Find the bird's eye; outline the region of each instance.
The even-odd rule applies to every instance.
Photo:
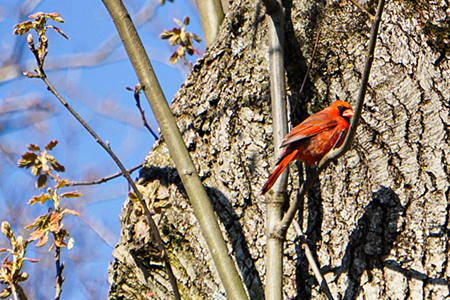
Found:
[[[342,106],[338,106],[338,109],[340,113],[340,115],[342,115],[344,111],[348,109],[347,107]]]

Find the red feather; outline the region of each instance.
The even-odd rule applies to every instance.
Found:
[[[277,167],[269,177],[262,189],[261,194],[265,194],[273,185],[283,171],[291,161],[299,160],[310,166],[314,166],[331,150],[338,140],[343,130],[345,130],[345,134],[337,146],[341,147],[349,128],[349,120],[353,115],[353,111],[350,105],[346,102],[338,100],[330,106],[306,119],[285,136],[280,147],[287,147],[281,154],[277,163]]]

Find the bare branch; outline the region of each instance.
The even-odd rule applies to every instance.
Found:
[[[227,294],[228,299],[245,300],[248,296],[235,265],[229,254],[228,250],[211,204],[187,149],[175,120],[156,77],[147,54],[137,33],[134,25],[122,1],[112,0],[103,0],[120,35],[128,55],[133,66],[160,127],[162,133],[185,189],[193,208],[221,280]]]
[[[110,145],[102,140],[78,114],[61,96],[53,86],[46,76],[43,68],[37,70],[40,75],[42,80],[46,83],[49,91],[55,95],[58,99],[77,120],[94,138],[110,156],[119,168],[138,198],[139,202],[143,208],[149,224],[151,232],[157,241],[158,248],[161,254],[161,257],[165,264],[166,270],[171,280],[172,286],[175,290],[174,291],[176,299],[180,299],[178,288],[176,284],[176,279],[171,268],[169,259],[166,254],[165,246],[159,233],[158,228],[152,217],[152,215],[136,185],[123,165],[120,160],[111,149]]]
[[[160,234],[157,226],[152,217],[152,214],[146,204],[141,193],[120,160],[112,150],[108,142],[105,143],[87,123],[82,118],[65,100],[58,92],[49,80],[43,67],[46,55],[40,56],[37,49],[34,46],[32,38],[28,38],[29,47],[35,57],[37,64],[36,72],[33,77],[38,77],[46,84],[47,88],[76,119],[91,135],[96,141],[110,156],[119,168],[133,190],[143,208],[149,224],[151,232],[155,238],[162,259],[165,264],[166,270],[169,276],[176,299],[181,299],[178,289],[177,282],[172,270],[168,256],[166,254],[165,246]],[[58,288],[58,281],[57,283],[57,293],[55,299],[59,299]],[[62,278],[56,280],[63,280]]]
[[[56,282],[55,287],[56,288],[55,295],[55,300],[59,300],[62,292],[62,285],[65,279],[62,275],[62,273],[64,269],[64,263],[65,262],[61,263],[60,258],[60,254],[61,248],[57,246],[56,246],[54,259],[55,259],[56,274],[55,279]]]
[[[94,50],[88,53],[73,53],[69,55],[50,59],[46,61],[46,71],[62,70],[60,69],[90,67],[115,62],[126,59],[126,56],[113,54],[120,42],[120,38],[115,33],[108,37]],[[0,83],[4,83],[13,80],[22,75],[22,70],[34,67],[34,61],[30,62],[24,62],[22,67],[20,62],[22,58],[25,42],[21,39],[16,39],[15,44],[10,53],[10,57],[2,59],[5,63],[0,66]],[[153,1],[147,1],[137,13],[133,17],[138,27],[143,25],[150,20],[155,10],[160,5]],[[28,0],[22,5],[18,19],[21,20],[43,0],[34,1]],[[167,63],[161,60],[160,63]]]
[[[334,300],[334,299],[330,291],[326,281],[321,274],[319,266],[317,265],[313,255],[306,241],[305,237],[302,232],[300,226],[298,222],[294,222],[294,226],[298,236],[300,240],[301,245],[305,252],[305,255],[307,259],[310,264],[312,269],[321,289],[326,295],[328,299],[329,300]]]
[[[280,144],[287,132],[286,89],[285,79],[284,56],[284,14],[281,1],[277,0],[263,0],[268,14],[266,18],[268,25],[269,63],[271,105],[272,106],[274,149],[274,157],[278,157],[281,153]],[[271,234],[275,227],[281,220],[283,213],[283,205],[287,200],[286,193],[288,170],[286,169],[280,176],[279,180],[274,184],[273,191],[267,198],[267,212],[266,225],[268,237],[267,246],[266,263],[267,271],[265,293],[266,299],[270,300],[283,298],[283,240],[275,237]]]
[[[137,107],[140,112],[144,127],[150,132],[155,139],[156,140],[160,139],[159,138],[152,129],[149,125],[146,119],[145,112],[142,108],[140,101],[140,92],[142,88],[138,83],[134,89],[127,87],[126,89],[134,92],[134,96],[136,104]]]
[[[13,294],[13,299],[15,300],[19,300],[18,292],[16,290],[17,287],[15,283],[11,283],[10,285],[11,291],[12,296]]]
[[[119,172],[112,175],[107,176],[99,179],[89,181],[79,182],[69,182],[65,185],[67,186],[87,186],[97,184],[101,184],[124,175],[123,174],[123,172]],[[143,164],[140,164],[127,170],[128,173],[130,174],[139,169],[142,168]]]
[[[213,43],[216,38],[220,26],[224,17],[224,13],[222,7],[221,0],[196,0],[199,11],[205,39],[206,46],[209,47]]]

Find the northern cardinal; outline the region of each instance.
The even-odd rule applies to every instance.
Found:
[[[280,147],[287,147],[281,154],[276,168],[263,186],[261,193],[263,195],[272,187],[282,172],[288,165],[292,161],[298,160],[303,162],[310,166],[314,166],[331,150],[338,140],[343,130],[346,130],[337,147],[340,147],[345,139],[350,123],[350,119],[354,114],[352,107],[346,102],[338,100],[330,106],[306,119],[285,136]]]

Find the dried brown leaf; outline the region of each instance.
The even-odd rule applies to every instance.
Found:
[[[46,186],[47,182],[48,176],[44,174],[41,174],[38,178],[38,180],[36,182],[36,186],[38,189],[42,189]]]
[[[160,38],[163,39],[168,39],[172,36],[173,36],[174,33],[172,31],[168,31],[167,30],[163,31],[160,35]],[[131,90],[133,90],[132,88]]]
[[[51,199],[50,195],[48,193],[44,193],[38,196],[34,196],[26,203],[31,205],[36,203],[40,203],[42,206],[47,200]]]
[[[37,155],[33,152],[27,152],[23,154],[21,158],[18,162],[18,166],[21,168],[29,168],[35,164],[36,163]]]
[[[48,234],[47,232],[43,235],[42,235],[38,242],[37,241],[36,247],[40,247],[46,244],[48,240]]]
[[[58,33],[68,40],[70,40],[70,39],[62,30],[55,26],[51,25],[47,26],[50,28],[52,28]]]
[[[0,292],[0,297],[1,299],[5,299],[7,298],[11,295],[12,291],[10,287],[8,287],[4,289]]]
[[[55,246],[62,248],[66,247],[66,245],[64,241],[55,240],[54,242]]]
[[[65,167],[58,162],[53,156],[47,155],[47,159],[48,161],[51,165],[55,171],[60,172],[65,172]]]
[[[55,188],[58,189],[67,185],[69,181],[67,180],[69,179],[62,179],[60,180],[59,181],[58,179],[57,184]]]
[[[169,59],[169,61],[171,64],[175,64],[176,63],[178,59],[178,54],[176,50],[171,56]]]
[[[69,209],[65,208],[67,209],[64,209],[62,213],[64,214],[65,213],[72,214],[70,215],[80,216],[80,214],[74,210]]]
[[[75,198],[80,197],[83,195],[79,192],[75,191],[70,191],[72,192],[67,192],[60,195],[61,198]]]
[[[38,18],[44,15],[46,15],[42,12],[37,12],[28,16],[30,17],[28,18],[33,19]]]
[[[38,146],[34,144],[31,144],[27,145],[27,148],[31,151],[32,151],[36,152],[41,151],[39,146]]]
[[[18,35],[22,35],[26,33],[33,28],[33,24],[32,21],[28,20],[23,22],[22,22],[18,24],[14,25],[14,28],[16,28],[13,32],[13,34]]]
[[[45,147],[45,149],[50,151],[51,150],[58,144],[58,140],[53,140],[49,142],[48,142]]]
[[[202,40],[199,36],[193,33],[191,33],[192,38],[197,42],[200,43]]]
[[[180,27],[183,27],[183,24],[177,19],[175,18],[173,19],[176,24]]]
[[[45,231],[46,230],[36,230],[31,233],[30,234],[29,241],[33,241],[38,239],[42,237],[44,235]]]

